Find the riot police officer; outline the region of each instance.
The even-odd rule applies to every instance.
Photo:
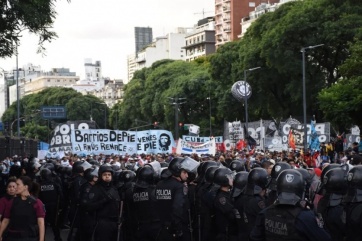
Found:
[[[68,235],[68,241],[80,241],[80,234],[78,231],[80,225],[79,218],[79,214],[80,194],[80,187],[88,181],[84,177],[84,171],[92,166],[86,161],[78,161],[73,164],[72,171],[72,179],[70,183],[69,190],[69,199],[70,203],[69,212],[69,219],[71,223],[71,227],[70,231]]]
[[[117,189],[113,185],[112,181],[113,169],[109,164],[105,164],[99,167],[98,175],[98,179],[97,183],[93,186],[89,192],[88,196],[88,200],[86,206],[88,211],[96,216],[96,224],[94,230],[94,241],[112,241],[117,240],[118,228],[117,224],[119,223],[120,211],[120,198]]]
[[[45,221],[50,224],[53,232],[55,241],[61,241],[60,230],[58,223],[59,217],[60,205],[63,201],[63,194],[61,186],[57,182],[53,180],[52,175],[52,171],[47,168],[43,168],[40,172],[40,187],[39,198],[44,204],[46,212]]]
[[[236,174],[234,179],[233,186],[231,193],[231,197],[233,198],[235,207],[238,211],[241,216],[241,219],[239,223],[239,233],[238,235],[240,240],[247,240],[248,238],[248,234],[247,227],[248,221],[245,215],[243,203],[244,195],[247,183],[249,173],[245,171],[241,171]]]
[[[227,168],[221,168],[215,171],[214,179],[214,183],[218,184],[220,187],[215,198],[214,203],[215,211],[215,215],[217,234],[216,241],[234,241],[238,240],[238,227],[240,223],[241,219],[240,215],[238,211],[235,207],[231,199],[230,189],[233,185],[233,180],[235,173]]]
[[[265,196],[266,192],[266,188],[268,180],[268,176],[267,171],[263,168],[259,167],[252,169],[248,176],[248,181],[245,196],[243,201],[244,211],[244,218],[246,218],[248,226],[248,233],[250,233],[255,223],[256,218],[259,212],[266,207],[266,198]]]
[[[137,240],[146,241],[152,241],[156,240],[157,235],[160,228],[160,220],[157,213],[155,208],[156,204],[155,187],[155,179],[158,174],[151,165],[147,164],[139,170],[137,176],[137,180],[133,189],[133,200],[134,214],[137,219],[137,232],[136,236]],[[159,165],[159,171],[161,167],[158,162],[154,162],[153,165]]]
[[[352,168],[349,172],[347,177],[348,185],[348,189],[344,201],[346,204],[345,210],[346,222],[346,227],[347,239],[345,240],[352,241],[362,241],[362,218],[361,220],[362,214],[362,166],[360,165]]]
[[[273,167],[271,173],[271,177],[270,181],[268,185],[268,200],[267,198],[266,205],[268,206],[272,205],[277,198],[276,185],[276,180],[278,176],[282,171],[287,169],[291,169],[291,167],[288,163],[284,162],[277,162]]]
[[[339,168],[334,168],[325,173],[323,180],[325,192],[324,196],[319,201],[317,209],[318,217],[323,219],[325,225],[327,229],[331,235],[333,241],[337,241],[344,240],[345,232],[345,221],[343,218],[343,210],[344,208],[342,204],[343,196],[346,194],[348,186],[346,178],[345,171]]]
[[[219,189],[219,185],[214,184],[214,177],[215,171],[220,167],[217,163],[213,161],[208,161],[203,163],[201,168],[199,181],[196,192],[197,201],[197,211],[198,215],[197,222],[199,240],[206,241],[212,241],[215,237],[213,228],[215,219],[213,202],[216,195],[217,190]]]
[[[188,197],[187,199],[188,189],[186,183],[188,176],[188,172],[196,172],[199,163],[188,157],[185,158],[177,157],[172,159],[168,167],[172,174],[172,177],[159,182],[156,187],[156,197],[157,201],[156,206],[156,210],[160,215],[161,229],[157,239],[159,241],[181,240],[190,241],[190,233],[188,219]]]
[[[250,241],[279,240],[322,241],[330,241],[331,239],[328,233],[323,228],[322,223],[317,221],[316,217],[313,212],[301,205],[301,201],[304,199],[305,187],[305,183],[301,174],[297,170],[289,169],[280,173],[277,179],[277,189],[278,197],[275,203],[259,213],[250,236]]]
[[[135,171],[127,170],[123,170],[118,177],[118,182],[117,189],[119,194],[122,201],[123,207],[122,233],[123,239],[131,241],[135,240],[135,236],[137,228],[136,217],[134,214],[133,199],[133,191],[135,183],[136,175]]]
[[[80,210],[79,208],[80,216],[80,239],[83,241],[87,241],[92,239],[93,227],[94,229],[95,223],[95,214],[88,211],[87,206],[89,199],[88,199],[91,188],[95,185],[98,179],[98,174],[99,168],[97,167],[91,167],[84,172],[84,178],[88,181],[80,187]]]

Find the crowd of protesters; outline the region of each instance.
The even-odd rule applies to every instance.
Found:
[[[320,150],[303,152],[297,150],[283,151],[251,150],[231,151],[209,155],[144,154],[138,155],[98,155],[78,156],[70,153],[62,158],[39,159],[35,157],[8,157],[0,161],[0,215],[1,219],[0,236],[3,240],[44,241],[46,229],[52,229],[55,241],[61,241],[60,229],[69,229],[68,240],[104,241],[115,240],[218,240],[362,240],[362,168],[362,159],[358,152],[358,143],[354,143],[353,148],[346,151],[336,151],[336,147],[322,142]]]

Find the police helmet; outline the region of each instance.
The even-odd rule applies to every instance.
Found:
[[[45,163],[42,167],[42,168],[46,168],[50,170],[51,172],[55,171],[55,165],[53,163],[49,162],[47,163]]]
[[[125,183],[132,182],[136,177],[136,173],[130,170],[125,170],[121,172],[119,176],[119,182],[121,183]]]
[[[340,164],[332,163],[324,167],[321,173],[321,175],[320,180],[323,181],[325,174],[330,170],[336,168],[340,168],[341,166]],[[321,184],[316,192],[317,194],[324,195],[325,193],[325,189],[324,184],[322,181]]]
[[[344,195],[346,194],[348,187],[347,179],[344,170],[339,168],[334,168],[336,169],[332,169],[325,173],[324,177],[322,181],[324,185],[326,192],[324,196],[328,201],[329,202],[329,206],[336,206],[340,204]]]
[[[251,170],[248,176],[248,180],[246,194],[251,195],[259,194],[261,191],[265,189],[268,183],[268,176],[267,171],[263,168],[258,167]]]
[[[239,160],[233,160],[230,164],[229,166],[230,170],[237,172],[244,171],[245,171],[245,168],[244,163]]]
[[[276,191],[276,180],[279,174],[283,171],[287,169],[291,169],[291,165],[285,162],[277,162],[273,167],[271,173],[271,177],[269,185],[268,183],[268,188],[271,190]]]
[[[234,180],[233,185],[232,197],[236,197],[240,195],[240,194],[244,192],[247,184],[248,178],[249,173],[245,171],[241,171],[241,172],[236,173]]]
[[[161,168],[161,170],[160,179],[163,180],[167,179],[172,176],[172,174],[168,168],[166,167],[165,167]]]
[[[220,168],[217,166],[213,166],[209,167],[206,171],[205,176],[205,181],[209,183],[213,183],[214,181],[214,179],[215,171]]]
[[[300,201],[304,199],[305,187],[305,183],[303,177],[301,173],[293,169],[288,169],[283,171],[279,174],[279,175],[277,179],[277,193],[278,197],[277,200],[277,204],[280,204],[295,205]]]
[[[327,165],[322,169],[321,178],[321,180],[323,180],[325,173],[334,168],[342,167],[341,166],[341,165],[336,163],[332,163]]]
[[[98,173],[99,169],[98,167],[92,167],[88,169],[84,172],[84,178],[89,182],[93,181],[94,177],[98,177]]]
[[[362,202],[362,165],[358,165],[358,166],[353,167],[349,172],[347,176],[348,186],[347,194],[346,195],[344,201],[348,203],[355,203]]]
[[[231,186],[233,185],[233,181],[236,173],[231,170],[228,168],[219,168],[215,171],[214,176],[214,183],[216,184],[224,187]]]
[[[302,168],[297,168],[299,169],[294,169],[297,171],[301,173],[303,177],[303,178],[307,185],[310,185],[312,182],[313,178],[313,174],[311,173],[306,169]]]
[[[91,167],[91,166],[88,162],[83,160],[84,161],[78,161],[73,164],[72,172],[74,173],[78,173],[78,174],[82,173],[87,169]]]
[[[220,165],[216,162],[214,161],[204,161],[206,162],[202,162],[199,166],[198,169],[198,173],[197,182],[203,182],[205,181],[206,171],[209,167],[217,167]]]
[[[113,170],[111,165],[107,164],[104,164],[100,166],[98,170],[98,177],[101,177],[103,173],[108,172],[110,172],[112,175],[113,177],[114,171],[115,170]]]
[[[52,171],[50,169],[46,168],[42,168],[42,170],[40,172],[40,176],[41,180],[46,181],[47,181],[51,180],[52,176]]]
[[[187,172],[196,172],[199,165],[199,162],[198,162],[193,159],[189,157],[181,158],[183,157],[177,157],[173,159],[172,159],[168,167],[171,172],[173,176],[179,177],[181,173],[182,169],[183,170]]]
[[[153,169],[149,166],[143,166],[145,167],[141,167],[137,173],[137,178],[136,185],[142,188],[147,188],[148,186],[153,184],[155,179],[155,173]]]

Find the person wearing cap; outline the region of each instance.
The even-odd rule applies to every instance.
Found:
[[[324,230],[322,221],[318,220],[313,211],[306,209],[303,203],[305,188],[305,183],[302,174],[295,170],[291,169],[287,169],[280,173],[277,179],[277,189],[278,197],[275,203],[262,211],[257,216],[255,224],[250,235],[250,241],[283,240],[317,241],[331,241],[330,235]]]

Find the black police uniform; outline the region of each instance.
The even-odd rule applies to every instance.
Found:
[[[76,174],[70,183],[69,192],[69,198],[70,202],[69,209],[69,220],[71,225],[71,229],[68,235],[68,237],[69,241],[79,241],[80,239],[80,234],[78,231],[80,224],[79,214],[80,194],[80,187],[87,182],[85,178],[79,174]]]
[[[305,241],[330,241],[331,239],[328,233],[323,228],[323,227],[316,218],[312,211],[295,206],[283,205],[272,205],[259,213],[254,228],[251,233],[250,237],[250,241],[267,241],[278,240],[292,241],[296,240]]]
[[[250,235],[250,241],[270,241],[279,240],[292,241],[296,240],[305,241],[330,241],[331,239],[328,233],[324,230],[323,225],[316,217],[313,211],[304,208],[301,204],[303,200],[305,189],[305,182],[301,173],[295,170],[289,169],[291,170],[285,170],[280,173],[276,181],[278,198],[274,204],[260,212],[257,217],[254,227]]]
[[[89,182],[87,182],[80,187],[80,210],[79,208],[80,216],[80,237],[81,241],[85,241],[90,240],[92,239],[93,229],[95,225],[96,221],[95,219],[96,219],[95,213],[89,212],[88,208],[89,194],[93,185]]]
[[[117,239],[117,235],[118,227],[117,227],[119,215],[120,207],[120,198],[118,192],[115,187],[111,183],[107,183],[101,180],[101,175],[100,175],[98,183],[93,186],[89,192],[88,197],[87,210],[96,216],[96,224],[94,230],[94,241],[113,241]]]
[[[44,203],[46,212],[45,221],[45,222],[50,224],[53,232],[55,241],[61,241],[60,230],[58,223],[60,206],[63,201],[63,194],[61,186],[50,178],[49,179],[40,181],[40,186],[39,199]]]
[[[156,189],[156,197],[157,201],[156,205],[156,209],[159,214],[162,227],[162,229],[157,239],[159,241],[168,241],[173,240],[175,236],[179,239],[176,240],[190,240],[190,235],[188,227],[188,209],[187,211],[188,203],[187,205],[188,200],[187,195],[188,191],[188,187],[174,177],[171,178],[161,181],[157,184]]]
[[[151,241],[156,240],[156,238],[160,229],[160,220],[156,209],[156,205],[155,186],[153,185],[141,186],[136,183],[133,190],[133,206],[135,210],[135,216],[137,220],[137,229],[136,236],[137,240],[144,241]]]
[[[344,198],[345,206],[345,213],[344,215],[346,219],[346,240],[351,241],[362,241],[362,166],[358,165],[351,169],[347,175],[348,185],[348,189],[347,193]]]
[[[347,184],[347,180],[345,178],[345,171],[341,169],[337,168],[336,169],[332,169],[325,173],[323,181],[326,192],[324,196],[320,200],[318,203],[317,211],[319,219],[322,217],[326,228],[330,234],[333,241],[337,241],[344,240],[346,233],[345,221],[344,214],[344,205],[342,204],[343,198],[348,188]]]
[[[234,241],[238,240],[238,227],[241,219],[240,215],[238,211],[233,204],[230,196],[230,192],[226,192],[219,189],[215,198],[214,203],[215,211],[215,215],[217,234],[216,241]]]
[[[219,187],[207,182],[200,185],[197,192],[198,216],[199,214],[198,221],[198,225],[199,229],[198,231],[202,241],[210,241],[215,240],[216,234],[215,229],[212,228],[215,226],[215,215],[213,203],[217,191]]]

